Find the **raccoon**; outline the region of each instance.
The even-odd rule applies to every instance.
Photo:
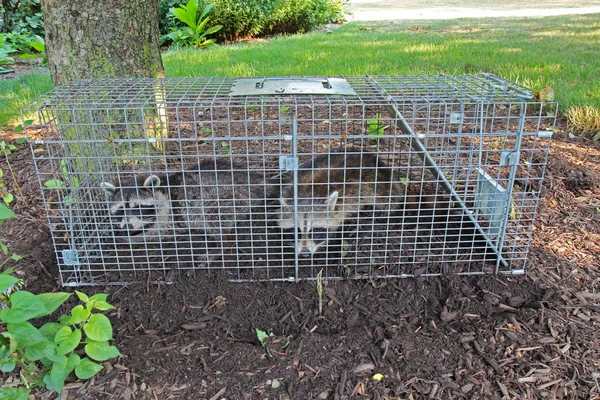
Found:
[[[298,255],[308,257],[313,255],[333,238],[337,238],[336,234],[345,222],[354,217],[362,210],[390,210],[394,208],[394,203],[402,202],[406,191],[402,183],[394,182],[392,170],[375,154],[351,152],[326,154],[315,157],[308,167],[299,169],[297,177],[298,181],[297,195],[298,227],[299,237],[297,251]],[[294,216],[294,184],[288,180],[282,187],[280,200],[281,208],[277,225],[284,230],[295,229]]]
[[[282,230],[298,230],[297,252],[299,256],[314,258],[318,251],[325,250],[326,254],[317,256],[339,261],[343,252],[340,232],[344,232],[346,238],[351,236],[344,230],[344,226],[360,225],[367,218],[361,218],[358,214],[382,214],[385,218],[384,224],[415,224],[420,229],[445,230],[448,236],[456,238],[458,247],[473,247],[473,254],[478,253],[488,260],[495,260],[496,256],[487,247],[487,241],[478,232],[466,215],[456,214],[452,202],[444,195],[423,196],[410,190],[407,185],[397,180],[391,168],[374,153],[360,153],[347,150],[346,153],[335,153],[325,154],[315,157],[308,167],[299,169],[297,174],[298,186],[297,190],[298,200],[297,206],[298,224],[297,229],[294,220],[294,186],[289,176],[281,187],[280,210],[278,225]],[[293,247],[295,240],[288,232],[287,240]]]
[[[165,174],[138,175],[117,184],[104,182],[100,185],[110,199],[110,213],[115,234],[124,241],[136,242],[141,241],[148,242],[159,241],[166,237],[174,237],[178,240],[204,234],[212,244],[211,253],[221,253],[227,248],[246,241],[252,241],[251,232],[265,231],[267,221],[265,208],[267,204],[267,193],[272,193],[263,173],[251,170],[245,165],[238,164],[226,159],[205,159],[195,166],[180,172]]]

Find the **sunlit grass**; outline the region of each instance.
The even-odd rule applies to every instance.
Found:
[[[51,89],[52,85],[49,73],[44,74],[27,74],[14,79],[4,80],[0,80],[0,129],[7,124],[13,126],[20,123],[20,109],[31,102],[37,97]]]
[[[535,89],[549,86],[553,88],[562,113],[574,107],[589,107],[596,110],[600,109],[600,14],[536,18],[507,18],[358,23],[348,24],[329,33],[321,32],[275,38],[267,41],[226,45],[206,51],[198,50],[168,51],[162,55],[168,77],[328,75],[466,74],[489,72]],[[10,116],[31,98],[19,91],[13,98],[19,105],[6,108],[0,105],[0,126],[3,117]],[[24,80],[25,85],[37,87],[42,82],[30,83],[38,79],[49,85],[48,76],[41,78],[31,77]],[[0,81],[0,91],[5,88]]]

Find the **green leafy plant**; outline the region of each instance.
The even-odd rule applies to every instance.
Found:
[[[4,9],[4,19],[5,27],[8,32],[25,33],[39,35],[44,35],[44,26],[40,0],[4,0],[0,3]]]
[[[11,218],[16,218],[16,215],[7,205],[0,203],[0,224],[2,224],[6,219]],[[13,253],[10,257],[6,257],[0,265],[0,269],[4,267],[9,261],[18,261],[22,259],[20,255]],[[0,309],[4,307],[5,303],[5,298],[9,291],[5,290],[0,290]],[[9,254],[8,248],[0,239],[0,249],[5,256]]]
[[[10,162],[9,157],[15,149],[17,151],[17,147],[13,144],[5,141],[0,141],[0,151],[4,156],[15,186],[20,195],[22,195],[19,185],[17,183],[17,179],[13,168]],[[0,195],[6,206],[10,206],[14,199],[14,195],[10,192],[3,179],[4,173],[1,169],[0,171]]]
[[[258,340],[265,350],[267,355],[269,358],[273,358],[273,355],[269,347],[269,344],[274,335],[272,332],[269,334],[257,328],[255,328]]]
[[[215,45],[216,40],[207,38],[207,36],[219,31],[223,25],[218,25],[208,28],[207,27],[209,19],[207,15],[213,7],[213,4],[207,4],[198,17],[198,4],[197,0],[189,0],[187,4],[183,4],[176,8],[172,8],[171,13],[180,21],[187,25],[172,32],[162,37],[163,42],[167,40],[171,40],[175,44],[182,46],[192,46],[200,48],[206,48]]]
[[[115,308],[106,301],[108,294],[96,294],[90,297],[81,292],[74,291],[82,303],[72,308],[69,313],[59,317],[58,322],[46,322],[38,329],[29,320],[50,315],[73,295],[65,292],[35,294],[22,290],[6,295],[6,307],[0,311],[0,371],[7,373],[18,369],[24,388],[12,389],[0,388],[0,398],[12,398],[9,396],[21,393],[29,394],[29,388],[43,387],[60,393],[68,376],[73,372],[80,379],[89,379],[104,368],[98,363],[120,355],[118,349],[110,344],[113,334],[111,322],[105,315],[95,312],[109,310]],[[10,292],[20,281],[11,275],[10,270],[0,275],[0,293]]]
[[[384,135],[385,131],[389,126],[382,122],[382,116],[379,112],[375,115],[375,119],[370,119],[366,121],[367,125],[367,131],[369,138],[374,139],[375,140]]]
[[[41,36],[15,32],[1,35],[5,47],[10,49],[14,52],[23,55],[19,58],[27,58],[27,54],[38,58],[41,55],[32,55],[33,49],[37,52],[45,54],[45,44],[44,40]]]
[[[4,65],[11,64],[15,61],[14,60],[10,55],[10,54],[15,52],[16,50],[5,41],[5,35],[0,34],[0,66]]]

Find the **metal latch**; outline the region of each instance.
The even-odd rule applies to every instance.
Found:
[[[291,171],[298,169],[298,163],[299,165],[298,159],[297,157],[289,156],[280,156],[279,161],[280,170]]]
[[[506,150],[501,152],[500,157],[499,166],[514,166],[518,165],[520,157],[520,152],[511,150]]]
[[[62,252],[62,256],[64,265],[69,266],[78,265],[80,264],[77,250],[63,250]]]

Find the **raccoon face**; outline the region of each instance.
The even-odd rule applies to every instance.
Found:
[[[298,200],[298,224],[299,240],[297,252],[299,256],[308,257],[316,253],[318,249],[327,243],[329,236],[336,232],[342,224],[344,217],[342,207],[336,207],[338,200],[338,191],[334,191],[329,197],[324,200],[311,198]],[[278,223],[281,228],[286,229],[295,229],[293,200],[289,199],[281,198],[280,201],[282,205],[281,214]]]
[[[143,240],[149,236],[156,236],[168,221],[172,220],[171,215],[170,199],[165,187],[160,187],[162,182],[161,177],[154,175],[146,177],[139,176],[122,182],[120,188],[108,182],[102,182],[101,187],[108,196],[110,201],[110,214],[114,233],[118,236],[127,236],[132,240]]]

